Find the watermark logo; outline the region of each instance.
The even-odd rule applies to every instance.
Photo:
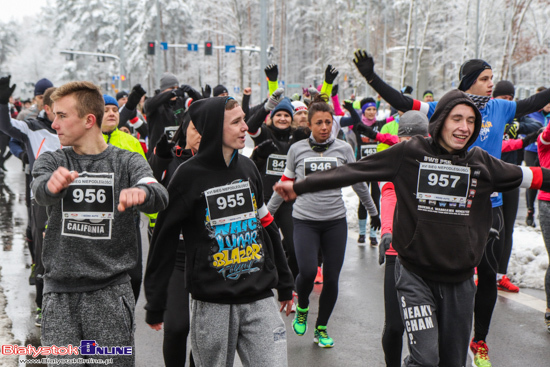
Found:
[[[95,340],[82,340],[80,346],[80,353],[83,355],[132,355],[133,351],[131,346],[117,346],[113,347],[101,346],[98,345]]]

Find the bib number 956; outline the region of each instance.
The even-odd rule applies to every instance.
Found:
[[[105,203],[106,199],[106,194],[104,189],[98,189],[96,192],[96,189],[86,189],[85,191],[79,188],[73,191],[73,203],[81,203],[83,200],[90,204],[96,202],[101,203]]]

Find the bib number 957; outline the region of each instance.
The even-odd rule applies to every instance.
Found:
[[[451,184],[451,188],[455,188],[457,184],[461,177],[456,175],[442,174],[430,173],[428,176],[428,183],[430,186],[434,186],[438,185],[441,187],[446,187],[450,185],[448,184]]]

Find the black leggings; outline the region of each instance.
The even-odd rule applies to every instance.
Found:
[[[476,341],[483,340],[485,341],[488,333],[493,311],[497,298],[497,292],[496,275],[504,241],[504,224],[502,210],[500,206],[492,209],[493,222],[491,227],[498,230],[500,239],[490,238],[487,243],[485,250],[480,263],[477,268],[478,280],[478,284],[475,297],[474,314],[474,338]]]
[[[540,164],[538,157],[538,153],[525,150],[524,155],[526,166],[530,167],[534,166],[538,167]],[[537,196],[538,190],[534,189],[526,189],[526,201],[527,209],[534,212],[534,203]]]
[[[404,328],[401,316],[401,310],[395,286],[395,264],[397,256],[393,255],[386,255],[385,273],[384,282],[384,296],[385,316],[384,327],[382,337],[382,344],[385,356],[386,367],[401,367],[401,357]]]
[[[166,367],[180,367],[185,366],[187,339],[190,330],[189,293],[185,286],[185,274],[184,270],[175,268],[170,279],[167,291],[168,292],[166,308],[164,315],[164,329],[163,354]],[[190,365],[194,366],[192,356],[190,356]]]
[[[130,280],[136,304],[140,293],[142,281],[143,270],[142,257],[142,246],[140,225],[141,221],[139,216],[135,218],[136,236],[137,245],[138,253],[138,260],[136,266],[128,271],[128,275],[132,278]]]
[[[367,183],[370,187],[371,196],[374,203],[376,207],[378,212],[380,212],[380,189],[377,182],[371,182]],[[358,210],[357,215],[358,213],[358,219],[361,220],[367,219],[367,211],[361,201],[359,201]]]
[[[298,274],[298,265],[296,259],[294,244],[293,233],[294,228],[292,214],[293,202],[283,202],[275,214],[274,218],[276,223],[279,227],[282,233],[283,237],[282,243],[286,254],[289,267],[292,273],[295,281]]]
[[[345,218],[328,221],[321,221],[301,220],[294,218],[294,240],[299,272],[296,282],[296,287],[298,295],[298,306],[306,309],[309,305],[309,296],[313,288],[317,270],[319,248],[323,257],[323,288],[320,296],[318,316],[316,326],[326,326],[333,310],[338,297],[338,285],[340,273],[344,260],[347,238],[347,223]]]
[[[504,224],[504,242],[497,270],[499,274],[507,274],[507,269],[513,245],[513,235],[515,220],[516,220],[519,202],[519,194],[520,188],[515,189],[502,193],[503,203],[502,207]]]

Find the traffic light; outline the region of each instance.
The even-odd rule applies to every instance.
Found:
[[[148,55],[155,55],[155,42],[148,42],[147,47],[148,51]]]
[[[212,41],[206,41],[205,44],[205,55],[212,55],[213,53],[213,48]]]

